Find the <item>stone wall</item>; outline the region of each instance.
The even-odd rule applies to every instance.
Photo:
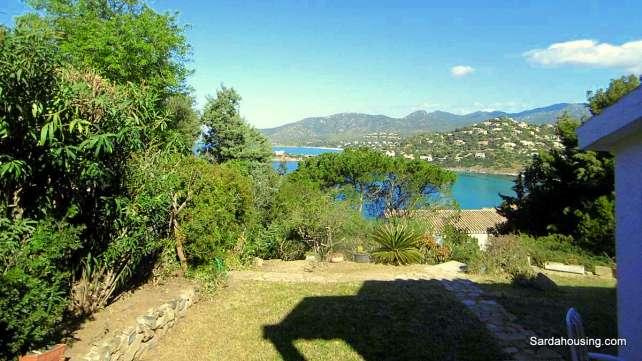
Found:
[[[108,336],[104,339],[96,343],[89,353],[81,359],[85,361],[129,361],[138,360],[148,350],[154,347],[162,336],[181,318],[186,314],[187,310],[197,299],[194,288],[182,292],[180,296],[157,307],[149,309],[145,314],[137,317],[132,322],[132,326]]]

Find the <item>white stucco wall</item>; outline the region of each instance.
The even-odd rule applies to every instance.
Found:
[[[619,337],[627,339],[627,346],[620,347],[619,356],[628,361],[642,360],[642,131],[618,144],[614,150],[615,158],[616,217],[616,236],[617,240],[616,251],[617,272],[618,282],[617,291],[618,313],[618,329]]]
[[[469,235],[477,240],[478,245],[481,250],[485,250],[487,245],[488,239],[488,234],[486,233],[471,233]]]

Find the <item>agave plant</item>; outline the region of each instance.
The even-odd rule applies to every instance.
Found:
[[[420,239],[421,235],[415,232],[410,228],[403,224],[398,224],[388,223],[377,227],[373,234],[373,239],[381,246],[371,254],[377,263],[381,263],[399,265],[404,265],[414,263],[420,263],[423,257],[418,248],[418,243]]]

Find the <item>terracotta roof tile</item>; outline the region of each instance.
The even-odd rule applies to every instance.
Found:
[[[497,225],[506,221],[505,217],[498,214],[495,209],[489,208],[469,210],[443,210],[431,211],[425,210],[416,211],[414,216],[424,218],[434,231],[439,232],[443,229],[446,224],[451,224],[460,229],[465,230],[469,233],[487,233],[489,229],[493,228]]]

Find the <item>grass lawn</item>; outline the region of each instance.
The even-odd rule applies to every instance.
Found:
[[[185,318],[166,335],[157,347],[145,356],[145,360],[366,360],[500,360],[502,356],[497,346],[483,325],[436,281],[368,281],[360,283],[295,283],[237,282],[222,290],[210,300],[202,301],[194,306]]]
[[[490,296],[505,307],[508,311],[516,316],[518,323],[534,331],[541,337],[566,337],[565,314],[569,307],[574,307],[581,313],[587,338],[617,338],[616,292],[615,287],[615,281],[593,278],[577,278],[550,276],[559,286],[558,291],[543,292],[539,290],[513,287],[506,281],[487,281],[480,285]],[[603,346],[599,349],[593,349],[598,352],[616,354],[617,348]],[[556,350],[564,355],[568,355],[568,350],[563,347]]]

